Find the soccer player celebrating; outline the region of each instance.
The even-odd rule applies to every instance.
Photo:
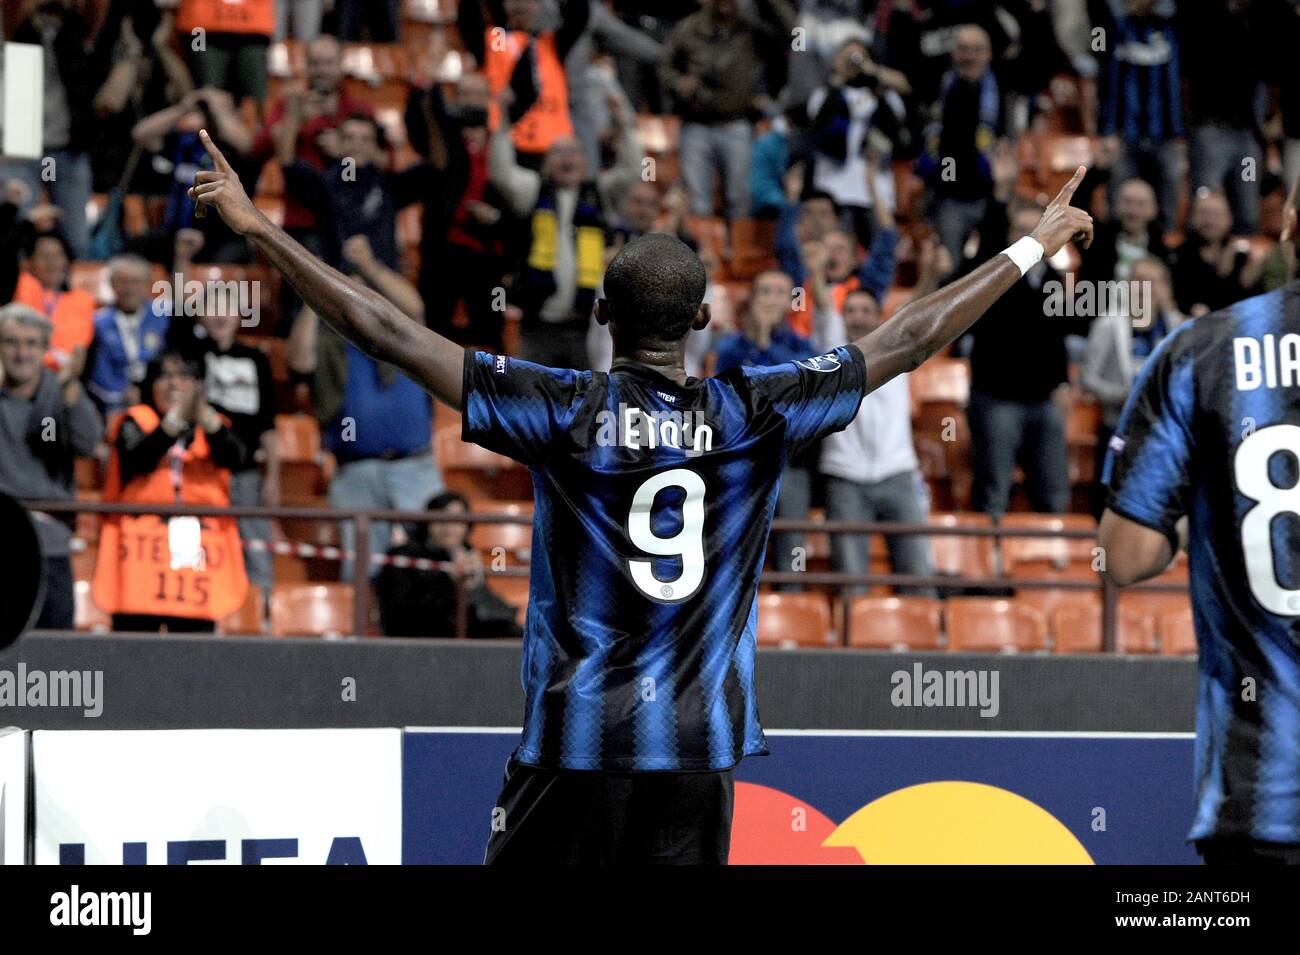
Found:
[[[1277,862],[1300,864],[1300,283],[1293,283],[1179,326],[1146,360],[1116,427],[1103,475],[1110,501],[1098,531],[1109,577],[1121,587],[1163,572],[1181,545],[1189,554],[1194,623],[1199,649],[1196,761],[1197,810],[1189,837],[1207,864]],[[1298,183],[1287,203],[1282,243],[1295,278]]]
[[[866,393],[918,365],[964,331],[1035,263],[1074,239],[1092,240],[1092,218],[1068,204],[1085,171],[1080,167],[1046,211],[1034,232],[965,278],[908,305],[866,338],[816,358],[766,368],[739,368],[713,379],[693,379],[684,372],[685,339],[710,321],[704,267],[676,237],[652,234],[627,243],[609,264],[596,314],[612,335],[615,361],[609,374],[547,368],[502,355],[468,352],[409,318],[381,297],[321,263],[255,210],[234,172],[204,134],[217,168],[198,174],[191,194],[261,251],[320,316],[373,356],[396,366],[463,415],[463,437],[524,463],[534,473],[535,505],[530,591],[522,664],[526,703],[522,740],[509,762],[487,849],[488,862],[725,863],[729,852],[734,766],[745,756],[767,752],[754,695],[756,593],[784,462],[814,441],[851,423]]]

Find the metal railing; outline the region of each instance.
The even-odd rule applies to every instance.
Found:
[[[29,501],[22,502],[29,510],[55,514],[72,514],[241,517],[354,523],[353,573],[373,565],[369,535],[373,522],[418,524],[439,523],[532,525],[531,515],[479,512],[451,513],[441,512],[289,506],[255,506],[147,505],[77,500],[67,501]],[[781,571],[764,569],[761,576],[762,583],[822,586],[836,589],[841,596],[844,644],[850,643],[850,590],[873,586],[998,591],[1032,589],[1099,591],[1101,596],[1103,651],[1114,652],[1118,646],[1118,589],[1101,574],[1097,582],[1059,578],[1017,577],[1005,574],[983,577],[937,574],[925,575],[861,573],[854,574],[826,571]],[[1081,528],[1053,529],[988,525],[952,525],[775,519],[772,532],[948,536],[1003,539],[1008,537],[1078,540],[1095,540],[1095,531]],[[357,585],[354,579],[353,624],[356,635],[364,635],[370,628],[370,587]],[[456,575],[457,610],[456,637],[465,638],[467,630],[466,605],[462,580]],[[1125,590],[1148,593],[1184,593],[1188,588],[1182,584],[1147,582]],[[528,566],[490,571],[494,577],[528,577]]]

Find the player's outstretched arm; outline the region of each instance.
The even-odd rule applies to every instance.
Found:
[[[873,332],[856,342],[866,358],[869,389],[875,389],[899,374],[911,371],[960,335],[1022,276],[1021,266],[1007,253],[997,255],[967,276],[908,304]],[[1050,257],[1071,240],[1082,239],[1085,247],[1092,242],[1093,228],[1091,216],[1068,205],[1086,171],[1081,165],[1046,209],[1030,237],[1040,247],[1042,257]]]
[[[323,263],[271,222],[252,203],[234,171],[204,129],[200,135],[215,164],[215,171],[199,171],[190,192],[200,210],[215,208],[232,231],[247,237],[268,259],[318,315],[371,356],[394,365],[442,401],[457,409],[461,408],[464,350],[406,315],[384,297]]]

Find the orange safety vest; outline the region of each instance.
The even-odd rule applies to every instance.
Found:
[[[79,290],[63,292],[49,292],[31,273],[23,272],[19,276],[13,300],[39,311],[51,321],[53,328],[50,344],[45,357],[45,366],[56,372],[61,369],[78,345],[89,350],[94,334],[95,299],[89,293]]]
[[[512,74],[530,39],[535,41],[539,88],[536,102],[512,127],[512,139],[517,151],[536,154],[545,153],[558,138],[574,134],[569,111],[567,81],[561,58],[558,54],[554,33],[548,31],[531,38],[526,31],[507,31],[492,26],[486,31],[484,72],[490,87],[489,128],[495,132],[501,120],[498,98],[502,90],[508,86]]]
[[[791,309],[787,317],[787,321],[792,330],[806,338],[812,338],[812,306],[810,296],[805,298],[804,307],[802,311]],[[857,275],[852,275],[842,282],[830,284],[829,290],[834,309],[842,314],[845,301],[849,293],[860,287],[860,283]]]
[[[176,14],[176,31],[186,35],[199,28],[215,33],[255,34],[269,36],[273,34],[275,27],[274,0],[181,0]]]
[[[109,515],[103,523],[92,591],[94,602],[107,614],[144,614],[218,621],[243,605],[248,586],[237,522],[231,517],[200,517],[201,543],[204,553],[204,569],[171,567],[167,519],[154,515]],[[147,433],[160,426],[161,418],[151,407],[142,404],[131,407],[111,426],[108,438],[113,448],[102,500],[139,504],[175,504],[171,452],[151,474],[138,476],[123,486],[116,442],[123,418],[129,417]],[[180,502],[187,504],[229,506],[229,472],[213,464],[205,432],[198,427],[188,447],[181,454]]]

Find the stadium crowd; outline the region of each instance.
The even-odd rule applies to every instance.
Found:
[[[607,369],[610,343],[591,315],[607,261],[629,239],[655,230],[680,236],[706,261],[714,321],[689,343],[692,375],[811,358],[871,330],[908,300],[968,272],[1031,230],[1045,201],[1080,161],[1091,170],[1075,201],[1099,220],[1095,244],[1040,263],[944,356],[868,395],[854,424],[789,465],[776,516],[856,521],[1010,523],[1025,510],[1055,516],[1057,527],[1089,526],[1103,502],[1099,478],[1108,440],[1140,365],[1178,324],[1285,281],[1288,266],[1275,246],[1282,195],[1300,172],[1300,77],[1284,66],[1300,35],[1298,0],[612,0],[22,0],[5,6],[4,38],[44,47],[43,157],[0,161],[0,491],[25,499],[530,513],[528,476],[510,462],[461,443],[458,420],[407,379],[332,332],[216,216],[198,216],[185,190],[210,161],[197,136],[206,127],[266,214],[319,256],[456,342],[559,367]],[[283,585],[352,580],[356,537],[350,522],[252,518],[160,522],[154,518],[37,515],[49,573],[41,627],[208,630],[251,615],[260,633],[265,603]],[[448,635],[459,611],[449,580],[463,581],[470,636],[517,636],[525,579],[489,573],[527,562],[528,527],[511,524],[402,526],[370,524],[378,628],[395,635]],[[772,569],[979,575],[1014,561],[991,540],[823,534],[773,534]],[[1086,566],[1091,545],[1021,552]],[[930,599],[962,590],[910,585],[897,592]],[[183,571],[207,562],[201,597]]]

